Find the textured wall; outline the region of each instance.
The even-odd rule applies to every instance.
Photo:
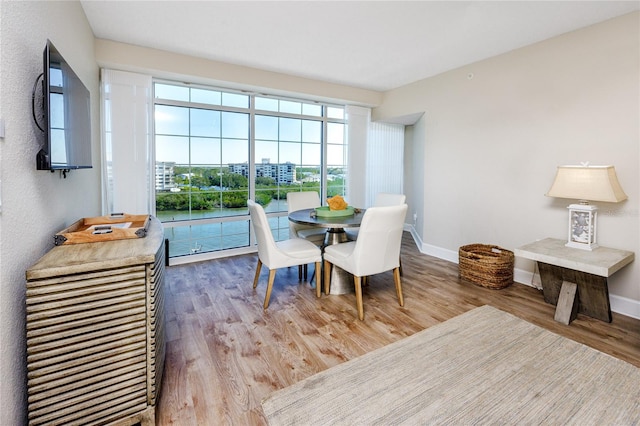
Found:
[[[98,215],[101,211],[100,198],[99,97],[98,72],[94,52],[94,38],[79,2],[1,2],[1,26],[0,98],[2,105],[1,113],[6,125],[6,137],[0,140],[0,169],[2,208],[0,215],[0,260],[2,267],[0,271],[0,402],[2,409],[1,424],[14,425],[24,424],[26,417],[25,290],[25,270],[53,246],[53,235],[81,217]],[[34,124],[31,111],[32,88],[37,77],[42,71],[42,53],[47,39],[51,40],[90,90],[92,98],[93,156],[94,169],[72,171],[65,180],[57,173],[36,170],[35,157],[43,142],[43,135]]]
[[[574,201],[545,197],[559,165],[589,161],[593,164],[613,164],[629,200],[616,204],[599,203],[598,240],[600,245],[640,252],[640,177],[639,173],[640,97],[640,13],[633,13],[557,37],[384,93],[383,103],[372,112],[373,120],[424,112],[412,138],[415,159],[424,148],[420,164],[404,164],[415,172],[414,193],[424,196],[421,205],[412,206],[418,211],[417,231],[425,246],[447,251],[455,256],[459,246],[475,242],[497,244],[511,249],[545,237],[566,238],[568,219],[567,205]],[[615,303],[629,304],[628,314],[640,317],[640,262],[636,261],[609,279],[611,294],[619,297]],[[533,262],[517,259],[516,268],[533,271]]]

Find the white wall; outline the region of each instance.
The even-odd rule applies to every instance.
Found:
[[[475,242],[496,244],[511,249],[544,237],[566,238],[567,214],[566,207],[571,201],[545,197],[559,165],[589,161],[593,164],[613,164],[629,200],[618,204],[599,203],[598,241],[601,245],[633,251],[638,255],[640,247],[640,177],[639,173],[640,103],[640,13],[633,13],[402,87],[385,93],[382,105],[373,111],[373,119],[377,121],[424,111],[413,132],[413,158],[420,157],[419,164],[404,163],[413,169],[415,201],[423,194],[422,204],[414,207],[418,212],[417,233],[425,246],[455,255],[459,246]],[[640,260],[635,261],[608,280],[613,305],[629,300],[631,313],[640,317]],[[517,258],[516,268],[533,271],[533,262]]]
[[[0,215],[0,261],[2,265],[0,276],[0,404],[2,408],[1,424],[16,425],[25,423],[26,416],[25,291],[25,270],[53,246],[53,235],[82,217],[97,216],[101,212],[100,196],[99,101],[98,71],[94,53],[94,38],[79,2],[43,2],[1,2],[1,23],[0,101],[2,105],[1,113],[6,125],[6,137],[0,140],[0,170],[2,211]],[[35,158],[44,138],[33,122],[31,110],[31,93],[36,78],[42,71],[42,54],[47,38],[52,41],[91,92],[93,137],[92,152],[94,169],[73,171],[63,180],[59,174],[36,170]]]
[[[589,160],[595,163],[614,164],[629,200],[619,205],[601,206],[599,239],[601,244],[638,252],[640,236],[639,139],[639,17],[637,13],[528,47],[386,93],[373,117],[374,121],[426,112],[409,132],[406,167],[413,172],[408,195],[410,221],[417,212],[417,231],[424,245],[454,253],[460,245],[472,242],[489,242],[513,248],[541,237],[565,237],[566,201],[545,198],[557,165]],[[2,205],[0,216],[0,402],[3,424],[24,424],[26,409],[25,332],[25,270],[53,245],[53,235],[81,217],[100,215],[99,94],[96,51],[102,64],[133,71],[160,70],[163,78],[194,75],[196,80],[210,83],[225,76],[239,86],[270,87],[364,105],[379,105],[379,93],[311,81],[99,40],[95,42],[79,2],[0,2],[0,78],[0,117],[6,121],[6,137],[0,140],[0,170]],[[31,88],[42,67],[42,52],[47,38],[51,39],[92,92],[93,148],[94,169],[72,172],[67,179],[34,168],[41,137],[31,118]],[[640,302],[640,264],[639,260],[610,279],[610,293]],[[519,260],[515,267],[532,269],[532,263]]]
[[[260,91],[266,89],[273,95],[296,96],[327,102],[344,102],[351,105],[367,106],[371,107],[379,104],[383,95],[379,92],[299,77],[242,66],[234,65],[180,54],[101,39],[96,39],[96,54],[98,63],[102,67],[125,71],[139,72],[152,75],[153,77],[181,81],[185,78],[190,82],[250,91]]]

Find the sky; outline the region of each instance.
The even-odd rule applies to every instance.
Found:
[[[246,113],[221,111],[165,105],[156,105],[155,116],[156,150],[156,161],[175,162],[179,164],[224,165],[231,163],[244,163],[249,161],[249,144],[250,114]],[[321,155],[322,121],[309,119],[299,119],[255,114],[255,161],[259,163],[268,158],[271,163],[281,163],[290,162],[300,166],[319,166]],[[344,137],[344,124],[328,122],[327,127],[328,146],[327,151],[328,166],[343,165],[345,160]]]

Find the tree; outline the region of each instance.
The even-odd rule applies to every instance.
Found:
[[[247,206],[248,191],[222,191],[222,203],[224,208],[241,208]]]
[[[255,196],[255,201],[259,204],[263,206],[267,206],[271,201],[273,198],[270,194],[261,192],[257,192]],[[246,200],[245,202],[245,207],[246,205]]]
[[[202,188],[210,185],[208,179],[198,175],[195,175],[191,176],[190,181],[191,186],[199,188]]]
[[[231,188],[235,189],[240,188],[244,188],[248,187],[248,179],[244,176],[240,174],[234,173],[228,172],[230,171],[226,171],[221,173],[221,186],[227,188]]]
[[[268,187],[274,185],[275,185],[275,180],[273,179],[274,178],[261,176],[262,177],[256,177],[255,182],[257,187]]]

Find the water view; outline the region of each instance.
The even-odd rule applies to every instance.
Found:
[[[248,208],[244,208],[226,208],[207,210],[186,211],[176,210],[157,211],[156,215],[165,227],[165,238],[169,240],[170,257],[180,256],[250,246],[250,223],[248,219]],[[275,240],[281,240],[289,238],[289,228],[288,219],[286,215],[287,205],[285,200],[273,200],[264,208],[267,213],[285,212],[283,216],[268,218]],[[213,223],[185,225],[179,222],[201,219],[214,219]],[[220,218],[220,221],[215,221],[215,218]],[[237,221],[232,219],[238,217]]]
[[[278,214],[269,219],[275,240],[288,239],[286,196],[287,191],[321,191],[321,185],[325,182],[327,196],[345,193],[347,161],[346,119],[344,106],[274,97],[222,91],[216,88],[157,81],[154,85],[154,125],[156,206],[157,216],[165,225],[165,233],[169,241],[170,257],[250,246],[250,226],[246,202],[251,187],[255,201],[264,206],[267,213]]]

